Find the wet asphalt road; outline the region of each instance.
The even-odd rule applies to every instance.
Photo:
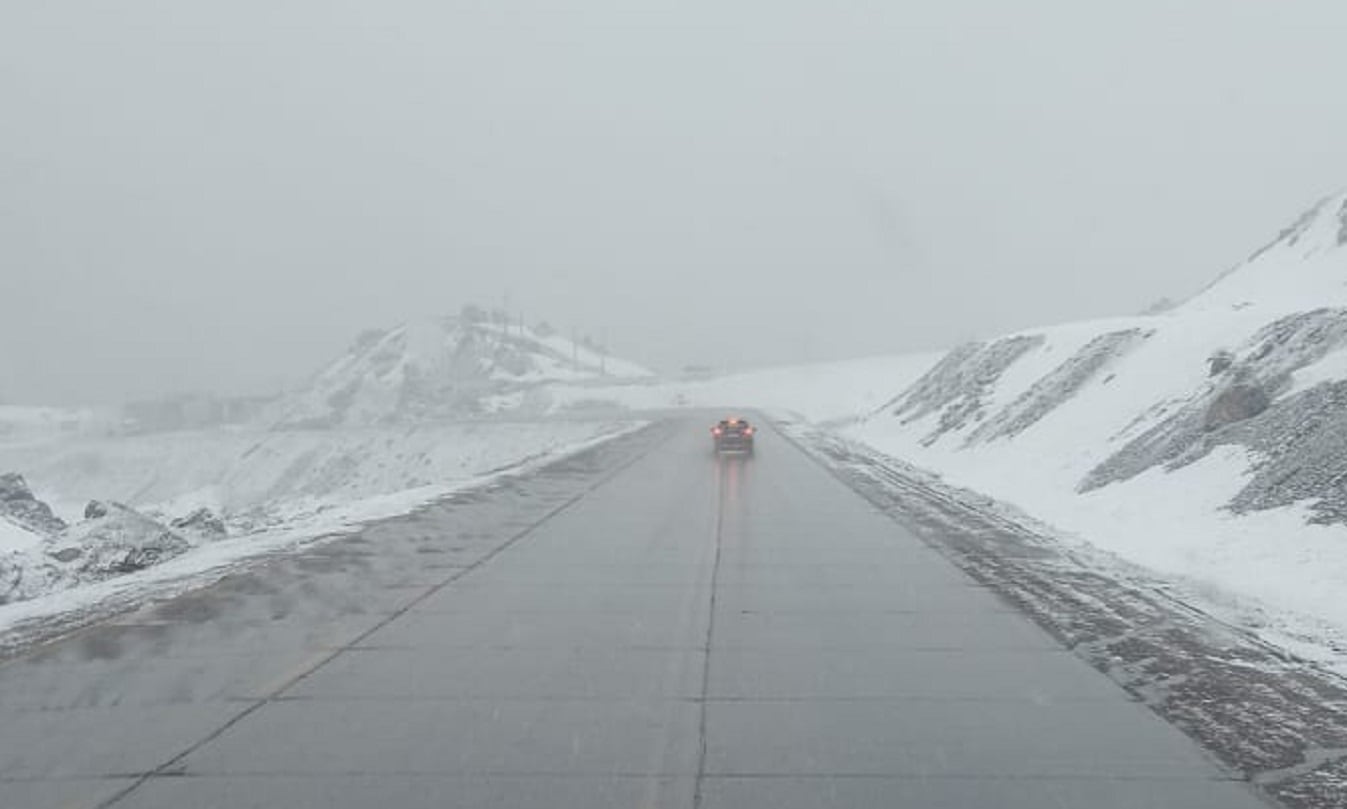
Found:
[[[1240,809],[1264,805],[1181,735],[773,433],[762,435],[758,457],[715,459],[701,421],[669,422],[526,478],[368,528],[360,535],[241,573],[209,589],[118,618],[0,666],[0,808],[62,807],[276,807],[576,809],[607,807],[818,807]]]

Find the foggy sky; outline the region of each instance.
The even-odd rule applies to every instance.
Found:
[[[1159,297],[1184,297],[1258,246],[1318,197],[1347,185],[1347,5],[1338,0],[1134,0],[958,0],[842,2],[668,0],[395,0],[377,3],[304,0],[14,2],[0,6],[0,401],[108,401],[184,390],[263,391],[300,380],[364,329],[481,302],[607,337],[616,352],[662,368],[709,362],[740,366],[925,349],[1029,325],[1137,311]]]

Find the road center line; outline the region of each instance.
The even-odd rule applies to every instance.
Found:
[[[725,504],[725,491],[722,479],[717,474],[717,511],[715,533],[715,548],[710,587],[710,604],[704,648],[702,678],[699,701],[700,705],[698,732],[699,749],[697,773],[693,801],[693,809],[700,809],[704,800],[704,786],[708,752],[707,723],[709,704],[709,688],[712,651],[716,618],[717,592],[722,553]]]

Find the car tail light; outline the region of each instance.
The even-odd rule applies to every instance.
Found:
[[[722,434],[722,430],[719,427],[711,429],[714,436],[719,436]]]
[[[743,431],[744,436],[751,436],[754,432],[753,428],[747,426]]]

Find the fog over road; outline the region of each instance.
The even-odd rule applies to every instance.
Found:
[[[202,591],[122,616],[0,666],[0,807],[274,807],[588,809],[599,807],[1044,807],[1232,809],[1265,805],[1180,733],[857,495],[769,427],[762,431],[756,458],[713,457],[704,420],[675,419],[489,491],[465,495],[294,557],[282,557]]]

